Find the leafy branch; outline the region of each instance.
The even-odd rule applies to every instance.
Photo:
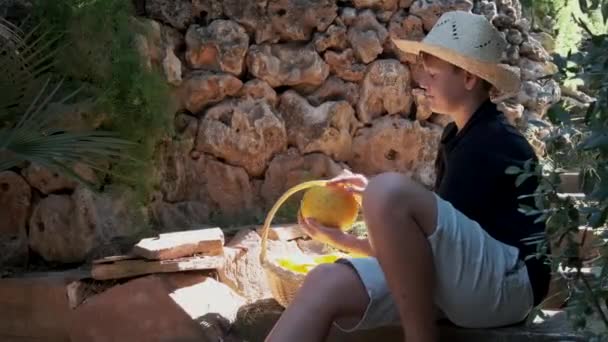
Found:
[[[510,168],[505,172],[517,176],[517,181],[533,176],[541,176],[541,183],[534,193],[528,196],[535,198],[535,207],[522,206],[520,210],[527,215],[540,215],[538,219],[545,222],[549,243],[532,236],[529,243],[538,243],[537,254],[547,256],[555,273],[559,273],[568,283],[568,298],[564,307],[576,328],[585,329],[591,316],[597,317],[603,324],[603,332],[598,333],[604,337],[608,331],[608,277],[608,241],[606,237],[608,222],[608,54],[608,32],[598,30],[599,24],[595,21],[598,13],[602,16],[602,25],[606,24],[608,17],[608,0],[578,0],[582,15],[570,14],[555,26],[560,28],[568,26],[580,27],[583,38],[572,51],[562,54],[553,56],[560,69],[558,77],[561,82],[577,81],[582,91],[589,96],[579,97],[586,99],[584,106],[573,104],[566,100],[550,109],[548,117],[554,125],[546,141],[547,155],[541,158],[541,168]],[[564,194],[560,185],[564,172],[577,171],[579,175],[579,194]],[[585,249],[591,242],[594,246],[594,255],[585,255]],[[549,254],[546,248],[547,243],[557,247]],[[586,270],[594,270],[600,277],[591,277]],[[542,2],[550,11],[552,2]],[[576,89],[572,92],[581,95],[580,91]],[[572,18],[577,25],[571,25]]]

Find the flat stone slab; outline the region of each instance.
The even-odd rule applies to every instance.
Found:
[[[156,273],[170,273],[197,270],[211,270],[221,268],[224,264],[224,255],[212,255],[210,256],[204,256],[192,257],[169,260],[149,260],[145,259],[123,260],[93,264],[91,272],[92,278],[96,280],[104,280],[125,278]]]
[[[198,341],[210,341],[215,334],[208,335],[200,326],[170,295],[181,287],[172,286],[171,279],[164,276],[153,275],[146,277],[138,278],[121,285],[116,286],[90,298],[73,311],[73,319],[68,328],[70,341],[85,341],[96,342],[115,341],[150,342],[173,341],[193,342]]]
[[[88,277],[88,272],[80,270],[72,270],[61,272],[44,272],[32,273],[13,278],[0,278],[0,341],[6,342],[61,341],[70,342],[67,330],[71,316],[71,311],[66,293],[66,285],[74,281]]]
[[[207,228],[197,230],[176,232],[160,234],[159,236],[150,238],[143,239],[133,247],[132,254],[148,259],[155,260],[166,260],[195,255],[195,254],[212,255],[218,255],[223,254],[224,236],[223,231],[219,228]]]

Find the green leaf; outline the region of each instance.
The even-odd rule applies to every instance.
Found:
[[[101,131],[77,132],[61,131],[50,124],[55,117],[48,109],[48,104],[52,102],[62,105],[76,95],[77,91],[57,99],[64,80],[53,82],[50,77],[42,77],[49,68],[55,51],[52,46],[57,42],[57,37],[51,36],[49,32],[37,32],[33,29],[28,35],[16,29],[0,19],[0,35],[4,40],[0,48],[0,72],[3,76],[0,80],[0,115],[3,125],[0,129],[0,170],[5,170],[18,165],[24,161],[29,161],[60,172],[65,175],[87,183],[72,170],[73,163],[78,162],[101,171],[98,165],[106,161],[113,161],[118,159],[133,160],[128,152],[135,144],[119,137],[116,133]],[[38,37],[32,41],[29,37]],[[12,110],[11,116],[6,114]]]
[[[518,211],[526,215],[527,216],[536,215],[541,213],[541,211],[537,209],[527,205],[521,204],[518,209]]]
[[[598,210],[594,212],[590,215],[588,223],[593,228],[598,228],[604,225],[605,224],[608,217],[608,207],[607,207],[602,210]]]
[[[37,85],[40,76],[53,66],[52,60],[56,53],[55,43],[59,40],[59,35],[51,35],[49,30],[43,31],[39,25],[35,26],[26,34],[19,30],[12,29],[5,21],[0,21],[0,31],[10,33],[9,41],[14,43],[5,44],[4,41],[0,46],[0,72],[3,76],[0,80],[0,111],[3,117],[9,116],[9,111],[22,111],[26,100],[35,96]]]
[[[533,174],[531,173],[523,173],[519,175],[518,175],[515,182],[516,187],[518,187],[522,185],[527,179],[533,176]]]
[[[541,196],[538,196],[534,197],[534,205],[538,208],[545,208],[545,202],[546,196],[542,195],[542,193],[541,192]],[[549,210],[551,209],[546,209]]]
[[[0,18],[0,38],[4,40],[3,45],[0,49],[0,53],[5,53],[8,49],[9,46],[18,46],[23,41],[22,37],[23,33],[18,27],[7,20],[3,18]]]
[[[578,226],[578,223],[580,219],[580,214],[578,210],[573,206],[568,209],[568,218],[571,222],[575,222]]]
[[[600,202],[608,199],[608,171],[605,165],[601,168],[597,169],[597,173],[598,181],[596,181],[594,185],[593,190],[589,196],[590,199],[600,201]]]
[[[594,213],[598,211],[599,211],[599,209],[595,207],[581,207],[580,209],[579,207],[579,212],[584,215],[589,215]]]
[[[607,199],[608,197],[608,188],[607,186],[603,186],[599,185],[601,186],[597,186],[595,190],[589,195],[590,199],[596,200],[599,201],[603,201]]]
[[[584,193],[588,195],[592,192],[595,187],[595,186],[599,179],[598,178],[597,173],[594,169],[590,168],[586,168],[582,171],[581,184],[581,188],[583,192]]]
[[[529,254],[531,255],[527,255],[524,259],[524,261],[528,261],[534,259],[538,259],[538,255],[536,254]],[[533,242],[531,242],[525,243],[523,244],[527,245],[531,245],[536,244]]]
[[[523,204],[522,203],[519,207],[519,209],[523,212],[527,212],[533,210],[535,210],[535,208],[531,207],[531,206]]]
[[[513,175],[518,174],[522,172],[522,170],[520,167],[516,166],[510,166],[506,168],[505,173],[509,175]]]
[[[547,228],[549,232],[550,233],[554,233],[560,229],[565,226],[568,220],[567,217],[560,212],[558,212],[553,215],[549,216],[546,222]]]
[[[591,135],[580,144],[579,147],[584,150],[594,149],[600,147],[608,147],[608,132],[604,131],[593,131]]]
[[[571,114],[567,111],[561,105],[557,105],[550,108],[547,114],[550,120],[555,123],[560,123],[570,124],[571,122]],[[576,72],[577,70],[578,69],[574,70]]]
[[[578,0],[579,6],[582,12],[584,13],[588,12],[589,8],[588,9],[587,1],[585,0]]]
[[[530,172],[531,170],[532,163],[533,161],[532,159],[528,159],[524,164],[524,169],[526,172]]]
[[[535,193],[530,194],[526,194],[520,195],[517,197],[518,199],[535,198],[535,199],[538,198],[542,200],[551,192],[546,190],[542,191],[540,190],[542,189],[537,189]],[[539,207],[541,206],[536,206]]]
[[[540,223],[546,221],[548,216],[547,213],[543,213],[543,214],[539,216],[539,217],[535,219],[534,224]]]

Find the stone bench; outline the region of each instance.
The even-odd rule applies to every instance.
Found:
[[[146,276],[109,284],[104,288],[95,287],[82,292],[89,297],[83,303],[74,290],[74,284],[79,284],[85,275],[80,271],[69,271],[34,274],[18,278],[0,278],[0,341],[11,342],[56,341],[61,342],[95,341],[168,342],[199,342],[203,341],[250,342],[262,341],[284,310],[277,302],[271,299],[260,300],[250,304],[224,284],[200,272],[192,272]],[[563,311],[548,311],[549,319],[535,322],[529,326],[521,325],[492,329],[462,329],[446,323],[440,323],[441,341],[463,342],[588,341],[585,337],[572,331]],[[346,334],[334,329],[330,335],[328,342],[402,341],[400,328],[392,327],[351,334]]]
[[[508,327],[488,329],[466,329],[457,327],[448,323],[440,323],[440,333],[441,341],[458,342],[542,342],[588,341],[586,337],[569,329],[569,325],[564,311],[544,311],[550,317],[545,321],[538,319],[530,325],[517,325]],[[231,336],[240,341],[262,341],[279,317],[283,310],[274,300],[267,300],[245,306],[239,310]],[[403,341],[400,327],[388,327],[350,334],[349,335],[333,328],[327,342],[336,342]]]

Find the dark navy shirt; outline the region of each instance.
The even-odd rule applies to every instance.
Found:
[[[522,261],[527,255],[535,253],[536,245],[526,245],[522,240],[538,233],[544,233],[545,227],[544,222],[534,223],[536,216],[528,216],[518,211],[520,204],[534,205],[532,198],[518,199],[519,195],[532,194],[538,185],[538,179],[532,176],[518,188],[515,184],[516,175],[509,175],[504,172],[508,166],[515,165],[522,168],[526,160],[538,161],[533,149],[521,133],[507,121],[505,117],[489,99],[480,106],[461,130],[453,122],[447,125],[442,135],[436,162],[437,180],[435,186],[436,193],[468,217],[477,222],[494,238],[506,244],[519,248]],[[533,288],[535,306],[546,296],[550,279],[550,269],[542,259],[533,258],[526,261],[528,272]]]

